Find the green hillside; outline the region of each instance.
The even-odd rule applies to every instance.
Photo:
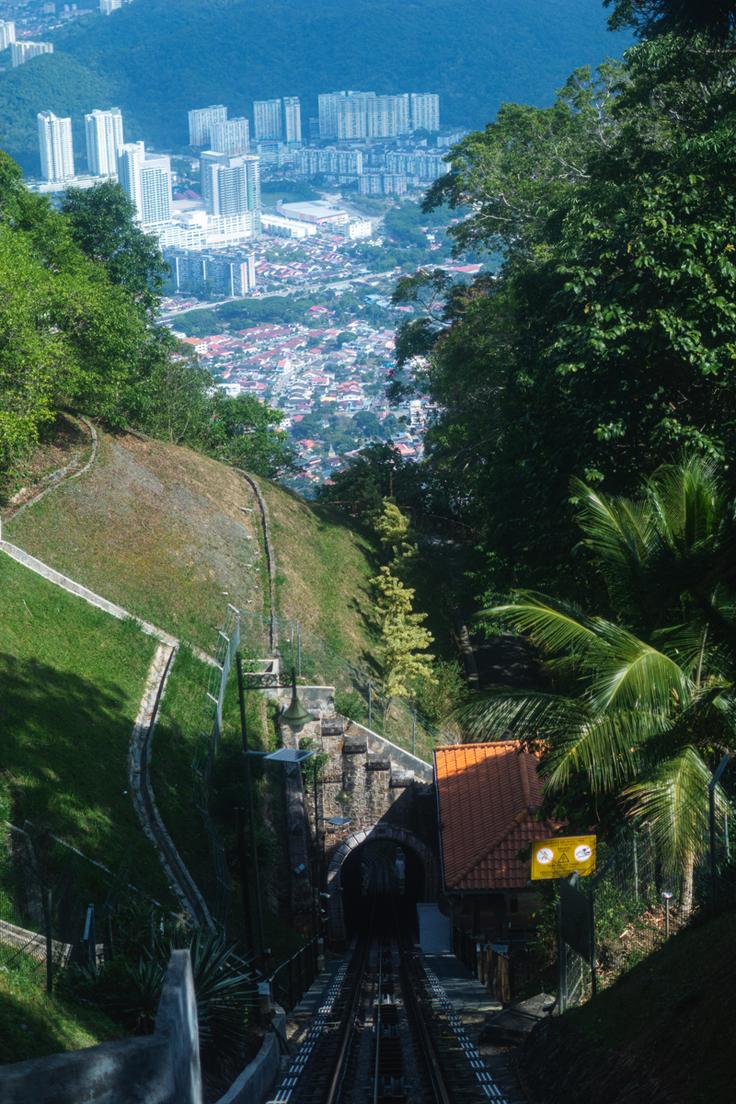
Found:
[[[174,6],[166,0],[150,0],[125,7],[111,17],[91,19],[55,35],[57,55],[37,59],[0,79],[0,144],[30,171],[37,171],[36,111],[49,108],[62,113],[118,104],[125,112],[129,138],[145,135],[149,144],[163,148],[187,142],[186,111],[193,106],[223,102],[235,113],[250,112],[252,99],[296,93],[303,99],[305,118],[316,113],[316,94],[336,88],[373,88],[380,92],[431,89],[441,93],[445,122],[480,126],[493,116],[500,103],[509,100],[545,103],[574,67],[600,62],[608,53],[621,54],[628,37],[607,33],[604,7],[590,0],[561,0],[553,5],[531,0],[428,0],[397,5],[393,0],[361,0],[349,5],[332,0],[313,6],[286,0],[184,0]]]
[[[98,458],[86,475],[64,484],[4,526],[7,539],[139,616],[208,651],[213,649],[229,603],[262,613],[264,596],[257,552],[258,529],[246,509],[253,507],[252,496],[240,474],[196,452],[130,434],[114,437],[101,432]]]
[[[131,624],[120,622],[59,589],[3,555],[0,559],[0,685],[2,692],[0,743],[3,749],[0,783],[0,817],[22,826],[29,819],[39,831],[50,831],[151,893],[166,893],[166,884],[154,852],[142,834],[128,791],[127,757],[129,741],[155,643]],[[79,865],[80,878],[93,877],[95,868]],[[0,909],[8,905],[0,893]],[[5,873],[0,869],[0,890]]]

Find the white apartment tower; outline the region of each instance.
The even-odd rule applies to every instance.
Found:
[[[113,108],[104,111],[95,109],[84,117],[86,140],[88,168],[91,175],[117,178],[117,161],[118,153],[124,143],[122,114],[119,108]]]
[[[123,5],[123,0],[100,0],[99,6],[99,10],[102,15],[110,15],[115,11],[121,9]]]
[[[138,220],[143,227],[160,225],[171,220],[172,186],[170,157],[146,154],[144,143],[140,142],[123,144],[118,155],[118,175],[121,186],[135,207]]]
[[[33,42],[29,41],[19,42],[12,41],[11,46],[11,68],[18,67],[35,57],[45,54],[53,53],[54,47],[52,43],[48,42]]]
[[[188,114],[189,132],[189,146],[200,148],[211,148],[211,127],[215,124],[225,122],[227,118],[227,108],[222,105],[215,105],[203,108],[190,110]]]
[[[216,151],[205,151],[200,159],[202,194],[208,213],[213,216],[227,216],[253,213],[256,227],[260,218],[261,202],[260,177],[260,157],[252,155],[229,156]]]
[[[244,117],[240,117],[212,124],[210,131],[210,145],[212,150],[230,156],[248,153],[250,148],[250,137],[249,120]]]
[[[74,177],[74,162],[71,118],[59,118],[49,110],[37,114],[41,170],[42,176],[47,182],[57,183],[69,180]]]
[[[254,101],[254,111],[255,137],[256,141],[264,140],[282,140],[283,135],[282,114],[282,104],[280,99],[273,99],[264,101]]]
[[[433,132],[440,130],[440,112],[439,95],[434,93],[410,93],[411,130],[424,129]]]
[[[14,21],[10,21],[0,20],[0,50],[4,50],[16,41],[16,29]]]
[[[302,140],[301,111],[299,97],[283,97],[284,123],[284,133],[285,141],[289,144],[301,144]]]

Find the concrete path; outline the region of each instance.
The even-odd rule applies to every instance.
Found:
[[[502,1007],[460,961],[452,954],[423,956],[426,967],[434,973],[470,1040],[478,1049],[489,1072],[502,1093],[507,1104],[528,1104],[528,1099],[522,1089],[513,1064],[510,1048],[486,1045],[479,1041],[479,1036],[489,1017]]]
[[[198,926],[214,929],[214,922],[204,899],[167,831],[156,804],[150,777],[151,744],[160,704],[176,650],[171,645],[159,643],[149,670],[143,694],[131,737],[129,753],[129,780],[135,808],[144,833],[154,846],[172,889],[186,912]]]

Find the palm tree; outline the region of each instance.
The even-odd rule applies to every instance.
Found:
[[[610,498],[581,483],[575,484],[580,528],[605,583],[617,619],[587,615],[579,606],[530,592],[518,592],[512,602],[483,612],[483,616],[504,622],[529,637],[543,654],[552,689],[545,691],[493,689],[463,708],[462,717],[472,738],[490,738],[513,735],[541,752],[541,769],[548,793],[562,793],[575,778],[585,778],[593,794],[619,794],[628,816],[649,823],[664,862],[681,880],[680,907],[685,915],[692,907],[694,863],[704,849],[708,831],[707,785],[714,756],[736,743],[736,618],[725,570],[733,543],[734,506],[723,490],[714,462],[692,457],[656,472],[637,500]],[[725,795],[718,793],[718,809],[725,810]]]

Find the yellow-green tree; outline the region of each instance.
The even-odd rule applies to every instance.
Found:
[[[401,511],[397,505],[387,497],[383,501],[383,510],[375,522],[375,528],[392,569],[399,570],[410,560],[417,555],[417,546],[410,541],[410,525],[409,520]]]
[[[390,566],[383,566],[378,575],[371,580],[375,596],[375,618],[380,634],[379,651],[383,674],[383,690],[388,701],[394,697],[411,698],[414,692],[413,687],[417,680],[433,680],[432,666],[434,657],[427,651],[434,639],[431,632],[422,625],[428,615],[413,611],[414,589],[406,586],[391,570]]]

